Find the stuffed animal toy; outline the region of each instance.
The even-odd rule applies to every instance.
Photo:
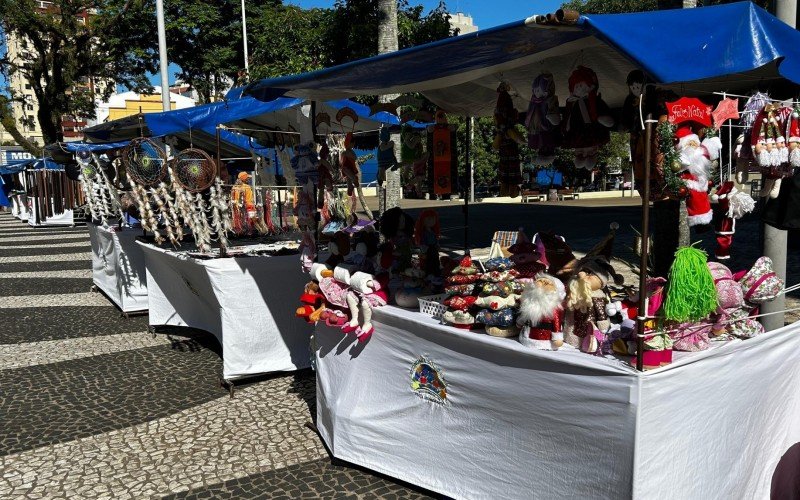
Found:
[[[568,81],[570,95],[566,103],[565,119],[562,123],[564,147],[575,149],[575,167],[589,169],[594,168],[599,147],[609,142],[610,138],[610,130],[615,124],[609,108],[602,98],[599,92],[599,85],[596,73],[588,67],[578,66],[571,74]]]
[[[762,256],[756,262],[753,267],[740,279],[740,284],[744,293],[744,301],[754,306],[773,300],[784,288],[784,281],[774,272],[772,260],[768,257]]]
[[[532,84],[532,94],[525,120],[525,125],[528,130],[528,146],[537,151],[536,164],[543,166],[550,166],[555,158],[555,148],[559,146],[561,141],[561,133],[560,129],[561,121],[558,99],[555,93],[555,85],[552,73],[545,72],[538,75]]]
[[[544,273],[539,273],[534,282],[526,284],[519,300],[519,312],[516,322],[520,329],[519,342],[526,347],[547,350],[557,350],[563,345],[564,339],[563,326],[564,312],[562,304],[566,296],[566,290],[564,285],[557,277]]]
[[[346,333],[355,332],[359,342],[366,342],[375,330],[371,320],[373,307],[380,307],[386,305],[388,298],[388,276],[383,275],[379,278],[363,272],[357,272],[350,277],[350,290],[347,294],[346,301],[350,311],[350,321],[342,326],[342,331]],[[359,314],[362,319],[359,323]]]
[[[580,259],[575,268],[577,272],[569,281],[568,286],[569,292],[566,304],[565,327],[565,341],[575,347],[586,353],[601,355],[606,354],[602,349],[605,343],[605,336],[610,326],[607,308],[610,301],[606,288],[610,280],[620,286],[624,280],[622,276],[618,274],[605,256],[601,255],[595,255]]]
[[[519,195],[519,187],[522,181],[521,167],[519,155],[519,144],[523,142],[521,136],[515,128],[518,120],[518,113],[514,107],[512,98],[509,93],[510,87],[505,83],[501,83],[497,90],[498,97],[494,115],[496,130],[493,146],[499,153],[499,170],[500,196],[508,196],[515,197]]]
[[[416,244],[420,249],[423,255],[422,264],[421,266],[428,276],[437,277],[441,275],[441,269],[439,251],[440,225],[438,212],[431,209],[426,209],[421,212],[417,220],[414,233],[414,239]]]
[[[310,272],[316,258],[317,254],[316,242],[312,231],[303,231],[302,236],[301,243],[298,249],[300,253],[301,261],[301,268],[303,272]]]
[[[316,323],[325,307],[325,296],[321,293],[319,285],[315,282],[311,280],[305,287],[300,299],[302,305],[296,309],[296,316],[303,319],[309,323]]]
[[[340,231],[335,234],[331,242],[328,243],[328,248],[330,255],[325,263],[328,268],[332,269],[342,263],[349,254],[351,249],[350,237],[347,233]]]
[[[736,220],[753,211],[755,207],[755,202],[749,194],[737,190],[733,181],[724,181],[711,197],[712,201],[716,201],[717,205],[715,211],[715,227],[717,244],[715,253],[715,257],[719,260],[730,259],[730,252],[735,232]]]

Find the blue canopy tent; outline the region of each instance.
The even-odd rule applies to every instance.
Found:
[[[266,100],[287,96],[320,100],[418,91],[446,111],[467,116],[492,115],[497,98],[496,89],[500,81],[510,84],[517,109],[526,109],[531,93],[530,83],[544,69],[555,76],[557,94],[563,99],[569,95],[567,86],[569,74],[579,64],[588,65],[597,73],[603,98],[612,107],[620,106],[628,92],[626,76],[633,69],[642,69],[657,84],[674,87],[681,94],[709,91],[744,92],[761,83],[786,81],[800,83],[800,33],[748,1],[719,6],[638,13],[581,16],[576,25],[537,25],[534,17],[501,26],[365,59],[313,72],[253,82],[242,93]]]
[[[0,175],[13,174],[28,170],[48,169],[49,170],[63,170],[63,166],[55,162],[50,158],[39,158],[37,159],[32,159],[17,163],[13,165],[9,165],[0,167]]]

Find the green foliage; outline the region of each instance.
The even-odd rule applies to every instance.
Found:
[[[498,152],[491,148],[495,132],[495,125],[492,117],[473,118],[473,126],[474,134],[471,153],[474,164],[474,181],[476,186],[493,184],[497,182],[497,175],[499,160]],[[459,175],[465,175],[466,169],[466,145],[468,140],[466,123],[467,119],[462,117],[450,116],[449,121],[457,126],[457,140],[459,148],[459,156],[458,160],[459,170]]]
[[[672,166],[680,163],[679,154],[675,147],[674,142],[676,127],[667,121],[664,121],[658,124],[656,131],[660,150],[664,157],[662,168],[665,182],[665,193],[676,197],[686,186],[684,181],[673,171]]]
[[[142,42],[153,32],[136,25],[130,14],[143,3],[124,0],[52,0],[45,11],[35,0],[0,0],[0,17],[4,34],[16,41],[14,48],[16,58],[5,54],[0,65],[7,81],[13,77],[20,77],[29,83],[39,104],[38,119],[46,143],[61,139],[61,123],[63,115],[94,116],[94,98],[98,91],[98,83],[110,79],[132,88],[147,87],[146,72],[154,70],[154,51],[135,47],[148,47]],[[9,88],[5,90],[13,101],[23,99]],[[114,91],[114,85],[105,88],[106,95]]]
[[[604,14],[649,11],[660,9],[678,9],[683,7],[683,2],[680,0],[570,0],[562,3],[562,8],[566,8],[575,10],[582,14]],[[725,4],[740,0],[697,0],[697,7]],[[774,0],[754,0],[753,3],[774,13]]]

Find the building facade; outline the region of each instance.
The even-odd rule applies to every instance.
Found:
[[[473,18],[468,14],[458,12],[454,14],[450,14],[450,28],[453,30],[458,30],[458,34],[462,35],[478,31],[478,26],[474,25]]]

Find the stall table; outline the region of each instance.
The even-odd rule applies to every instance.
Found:
[[[705,498],[768,498],[775,484],[791,484],[800,462],[800,390],[800,322],[746,341],[732,341],[703,352],[680,355],[673,364],[640,374],[620,360],[591,356],[567,347],[557,352],[530,350],[515,341],[452,328],[418,313],[387,306],[374,311],[375,332],[367,343],[358,344],[353,336],[321,324],[315,330],[318,430],[333,456],[455,498]]]
[[[12,215],[21,221],[27,222],[30,216],[27,204],[26,196],[17,194],[11,196],[12,206]]]
[[[103,291],[114,304],[126,315],[133,313],[147,311],[148,303],[144,256],[141,249],[136,243],[136,237],[142,234],[141,229],[126,227],[117,227],[87,223],[92,253],[92,274],[94,286]]]
[[[28,201],[30,204],[29,215],[27,220],[29,225],[33,227],[50,226],[75,226],[74,213],[72,209],[66,209],[60,214],[47,217],[43,220],[38,220],[37,213],[37,200],[33,197],[27,197]]]
[[[264,373],[299,370],[310,366],[309,340],[314,328],[293,315],[298,303],[298,293],[308,280],[308,276],[301,272],[298,256],[247,256],[207,259],[192,258],[185,253],[167,250],[139,241],[145,257],[149,308],[149,324],[154,327],[163,325],[184,326],[205,330],[217,338],[222,348],[223,377],[231,388],[233,380]]]

